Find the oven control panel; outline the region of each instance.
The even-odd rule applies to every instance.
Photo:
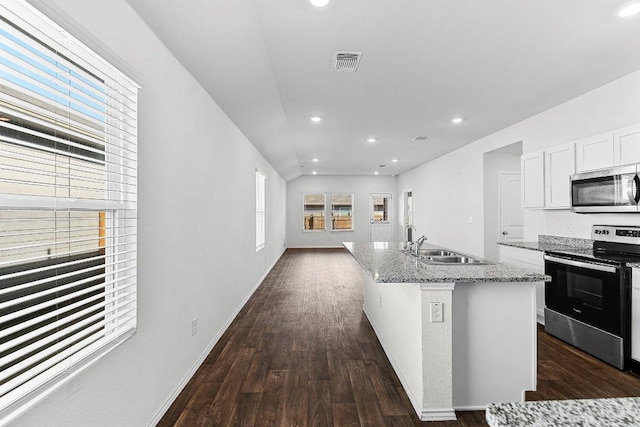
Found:
[[[599,225],[592,225],[592,239],[600,241],[615,242],[640,245],[640,226],[621,226]]]

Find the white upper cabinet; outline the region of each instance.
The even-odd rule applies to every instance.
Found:
[[[640,125],[635,125],[614,131],[614,143],[613,147],[614,157],[614,165],[622,165],[634,163],[640,163]]]
[[[576,169],[576,173],[598,169],[610,167],[614,165],[614,149],[613,132],[609,132],[582,139],[575,142]]]
[[[544,178],[544,152],[537,152],[524,155],[521,158],[522,186],[522,208],[543,208],[545,200],[544,191],[545,193]]]
[[[565,144],[545,150],[544,168],[545,172],[545,208],[570,208],[570,176],[575,173],[575,143]]]

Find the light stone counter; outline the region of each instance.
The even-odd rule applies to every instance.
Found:
[[[349,250],[356,260],[367,273],[371,275],[374,282],[379,283],[477,283],[500,282],[538,282],[551,280],[548,276],[507,264],[491,264],[485,265],[461,264],[427,264],[414,257],[400,251],[403,244],[399,242],[343,242],[344,247]],[[428,244],[423,244],[422,249],[448,249]]]
[[[496,403],[488,405],[486,411],[486,420],[491,427],[544,427],[567,426],[593,427],[600,426],[640,426],[640,397],[620,398],[541,401],[519,403]]]

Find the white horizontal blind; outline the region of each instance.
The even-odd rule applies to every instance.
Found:
[[[255,173],[256,177],[256,246],[256,250],[259,250],[265,246],[265,231],[266,221],[265,198],[265,193],[266,175],[257,169]]]
[[[4,0],[0,5],[0,423],[10,419],[79,369],[87,365],[131,335],[136,325],[137,146],[137,85],[119,72],[22,0]]]

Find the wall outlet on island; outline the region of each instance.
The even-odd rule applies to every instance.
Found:
[[[430,322],[434,323],[435,322],[443,322],[443,303],[439,302],[431,302],[430,305]]]
[[[565,234],[570,236],[574,234],[574,228],[572,226],[568,226],[566,227],[565,228]]]

